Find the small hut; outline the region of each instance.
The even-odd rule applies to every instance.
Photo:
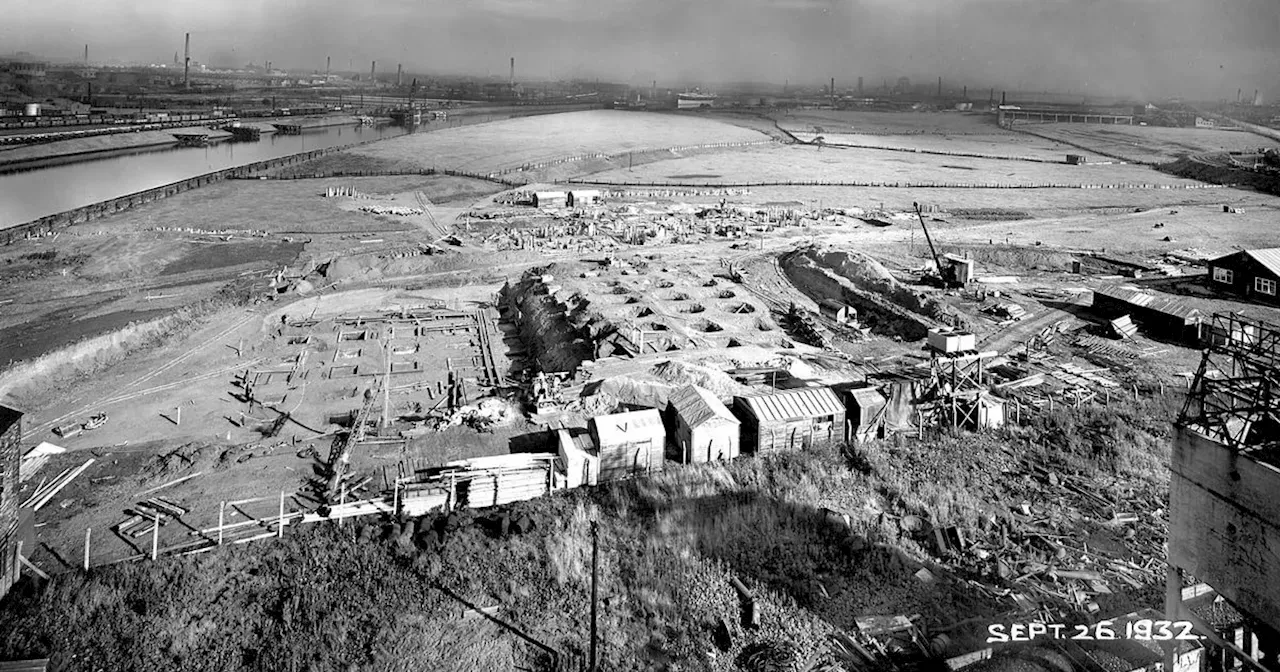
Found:
[[[845,406],[829,387],[815,388],[799,388],[776,392],[734,397],[734,412],[742,422],[742,451],[750,453],[764,453],[808,448],[818,446],[832,446],[842,441],[845,416]]]
[[[568,196],[565,192],[559,191],[540,191],[534,193],[532,199],[532,205],[537,208],[554,207],[565,207],[568,201]]]
[[[828,299],[819,300],[819,310],[820,314],[842,324],[846,324],[855,321],[857,315],[856,310],[845,304],[840,302]]]
[[[682,459],[686,462],[704,462],[733,460],[739,456],[740,422],[719,399],[706,389],[692,385],[688,385],[675,391],[670,397],[668,407],[669,422],[674,429],[673,434]]]
[[[562,428],[557,431],[557,467],[565,476],[565,487],[574,488],[586,485],[596,485],[599,479],[600,459],[590,435],[580,430],[576,433],[567,428]]]
[[[887,403],[885,398],[877,389],[870,387],[848,389],[843,393],[846,404],[846,440],[861,443],[878,437],[884,424]]]
[[[578,207],[595,204],[599,203],[602,199],[600,190],[573,190],[568,193],[567,204],[571,207]]]
[[[600,416],[592,419],[589,424],[590,434],[596,446],[599,459],[599,478],[603,481],[617,480],[638,473],[662,470],[666,438],[666,431],[659,413],[656,409],[643,410]]]

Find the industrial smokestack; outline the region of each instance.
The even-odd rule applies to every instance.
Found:
[[[184,66],[184,88],[189,89],[189,75],[190,53],[190,34],[186,32],[185,37]]]
[[[89,61],[89,57],[88,52],[89,48],[88,44],[85,44],[84,51],[84,61],[87,65]]]
[[[376,83],[376,59],[371,64],[371,74],[370,78],[372,82]]]
[[[510,87],[514,88],[515,68],[515,58],[511,56],[510,61],[509,84]]]
[[[967,85],[963,86],[963,91],[962,95],[964,100],[967,100]]]
[[[857,79],[857,92],[860,97],[863,93],[863,77],[859,76]]]
[[[1006,103],[1006,92],[1002,91],[1001,104],[1003,107]]]
[[[1255,92],[1253,102],[1253,106],[1262,106],[1262,100],[1260,95],[1259,90],[1255,89]]]
[[[653,80],[651,84],[651,99],[656,99],[656,80]]]
[[[397,71],[396,86],[399,87],[402,85],[402,64],[397,64]]]
[[[834,86],[834,76],[830,80],[830,87],[829,92],[831,99],[832,104],[834,108],[835,102],[835,95],[836,97]]]
[[[330,71],[331,63],[331,57],[327,55],[326,60],[326,81],[330,75],[331,69]]]
[[[942,98],[942,77],[938,77],[937,97]]]
[[[1238,105],[1241,101],[1242,89],[1238,88],[1237,93],[1237,97],[1236,102]]]

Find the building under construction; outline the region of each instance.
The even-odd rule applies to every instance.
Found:
[[[1280,326],[1232,314],[1214,314],[1206,334],[1206,350],[1175,431],[1171,460],[1167,616],[1171,620],[1190,620],[1210,642],[1210,669],[1232,669],[1231,658],[1257,670],[1280,670],[1280,496],[1280,355]],[[1188,573],[1209,586],[1243,616],[1243,627],[1224,633],[1202,620],[1182,601],[1183,576]]]

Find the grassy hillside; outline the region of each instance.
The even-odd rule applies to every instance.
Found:
[[[596,489],[565,493],[509,507],[506,534],[493,510],[412,521],[313,526],[288,531],[284,540],[225,547],[204,555],[62,574],[40,590],[25,581],[0,604],[0,659],[49,655],[61,670],[323,670],[512,669],[513,664],[548,670],[547,654],[479,616],[462,620],[463,599],[480,607],[501,606],[496,616],[562,653],[585,655],[589,620],[591,521],[599,521],[602,669],[730,670],[745,652],[765,647],[788,656],[798,669],[819,669],[835,660],[827,638],[836,629],[852,631],[858,615],[920,613],[933,630],[1008,610],[1011,605],[972,588],[966,578],[999,584],[989,568],[935,557],[923,538],[904,531],[897,521],[907,515],[968,530],[970,540],[999,537],[990,524],[1023,497],[1039,504],[1043,495],[1023,472],[1030,461],[1062,472],[1108,477],[1117,493],[1159,495],[1167,456],[1162,437],[1174,408],[1169,402],[1145,399],[1101,413],[1055,413],[1026,428],[988,435],[946,434],[922,440],[883,441],[855,451],[805,453],[683,468]],[[743,630],[733,576],[757,591],[762,621],[759,630]],[[1113,596],[1108,607],[1125,608],[1146,595]],[[713,633],[723,617],[732,639],[718,647]],[[913,575],[928,566],[939,581],[927,586]],[[824,512],[824,507],[848,514],[849,524]],[[953,629],[958,647],[969,643]]]

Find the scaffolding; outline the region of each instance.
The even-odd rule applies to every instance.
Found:
[[[1280,669],[1280,557],[1276,551],[1280,541],[1280,463],[1280,326],[1235,314],[1215,313],[1202,337],[1205,352],[1176,425],[1171,458],[1166,619],[1190,621],[1212,646],[1210,668],[1223,669],[1230,657],[1257,671]],[[1184,573],[1191,573],[1232,605],[1244,619],[1239,631],[1217,631],[1183,602]]]
[[[1219,313],[1213,316],[1205,341],[1204,355],[1181,413],[1179,423],[1227,446],[1232,450],[1274,457],[1280,448],[1280,326],[1234,314]]]

